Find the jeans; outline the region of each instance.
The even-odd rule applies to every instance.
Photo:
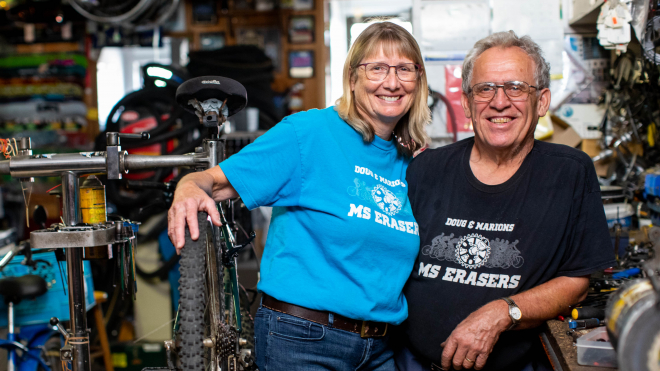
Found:
[[[347,371],[395,371],[393,352],[389,346],[387,336],[379,338],[361,338],[359,334],[333,328],[331,324],[326,326],[297,317],[260,307],[257,312],[255,319],[255,335],[256,363],[260,371],[311,371],[324,370]]]

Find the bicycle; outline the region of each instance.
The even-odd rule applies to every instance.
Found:
[[[180,322],[176,321],[175,328],[180,325],[181,343],[180,362],[183,370],[249,370],[255,368],[250,349],[241,349],[249,340],[240,338],[242,327],[242,319],[238,279],[236,269],[236,258],[240,250],[249,244],[255,236],[253,232],[246,244],[236,246],[236,239],[228,221],[221,203],[217,204],[222,226],[218,227],[211,224],[205,212],[198,212],[198,222],[200,234],[197,240],[192,240],[186,227],[185,246],[181,253],[180,266]],[[196,114],[204,126],[211,127],[224,124],[226,118],[243,109],[247,102],[245,90],[239,83],[235,82],[227,87],[227,79],[221,80],[204,78],[190,80],[184,83],[177,89],[176,100],[181,106]],[[228,95],[222,102],[216,98],[222,85],[237,94]],[[233,217],[234,201],[226,201],[226,210]],[[224,155],[217,157],[217,163],[222,162]],[[219,115],[214,114],[213,108],[218,108]]]
[[[82,273],[83,246],[95,246],[105,250],[109,259],[113,257],[107,246],[111,245],[115,251],[121,251],[122,260],[129,263],[122,266],[129,272],[132,252],[134,248],[137,225],[126,220],[118,220],[90,225],[80,222],[80,200],[78,179],[82,174],[106,173],[109,180],[121,179],[122,175],[130,170],[142,170],[166,167],[191,167],[197,170],[207,169],[217,165],[224,157],[224,142],[221,138],[223,125],[229,117],[243,109],[247,103],[247,95],[244,87],[234,80],[215,76],[205,76],[186,81],[177,89],[176,100],[179,105],[196,114],[209,134],[193,154],[156,156],[134,155],[121,150],[120,139],[149,139],[149,133],[127,134],[112,132],[106,133],[106,151],[59,154],[33,155],[29,138],[21,138],[17,154],[9,160],[0,161],[0,174],[9,174],[26,182],[37,176],[59,176],[62,180],[63,223],[30,233],[32,249],[65,249],[68,273],[71,331],[62,330],[73,340],[61,353],[63,361],[71,362],[73,371],[90,371],[89,336],[87,331]],[[223,223],[222,227],[207,227],[205,213],[199,215],[200,226],[204,226],[202,237],[193,242],[188,235],[188,242],[181,259],[181,308],[174,325],[180,337],[166,342],[169,370],[176,370],[179,362],[183,370],[220,369],[224,371],[254,368],[250,349],[242,349],[249,340],[240,338],[242,327],[241,309],[236,269],[236,256],[245,245],[237,246],[222,206],[218,204]],[[123,285],[134,295],[134,284],[124,278]],[[228,211],[232,210],[233,201],[227,201]],[[207,297],[211,303],[202,305]],[[230,308],[229,313],[225,316],[225,307]]]
[[[53,326],[46,323],[37,323],[25,325],[21,325],[19,330],[16,326],[18,322],[15,313],[15,306],[25,299],[36,299],[47,293],[48,285],[45,279],[36,271],[32,273],[18,276],[10,276],[0,279],[0,295],[4,296],[7,307],[7,323],[8,331],[6,339],[0,339],[0,347],[7,351],[7,371],[58,371],[62,370],[59,353],[62,341],[59,333],[53,330]],[[18,245],[12,242],[1,250],[9,250],[0,261],[0,272],[4,269],[18,253],[26,256],[21,263],[22,272],[36,270],[38,264],[52,265],[44,259],[33,259],[28,243],[24,242]]]

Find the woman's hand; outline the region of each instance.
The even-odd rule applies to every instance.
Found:
[[[193,240],[197,240],[199,236],[199,229],[197,215],[199,211],[205,211],[210,217],[213,224],[217,226],[221,225],[220,215],[216,207],[216,201],[220,201],[235,197],[238,195],[225,176],[219,166],[208,170],[189,174],[182,178],[175,191],[172,205],[168,213],[168,234],[179,255],[185,243],[185,228],[187,224],[190,231],[190,235]],[[212,192],[213,198],[209,196]]]

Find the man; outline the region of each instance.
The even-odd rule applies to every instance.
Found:
[[[409,317],[406,329],[409,350],[400,359],[416,359],[415,365],[400,363],[400,368],[418,369],[535,370],[538,359],[533,352],[538,343],[538,326],[586,297],[590,273],[615,264],[594,168],[587,154],[569,147],[535,141],[533,135],[539,117],[544,116],[550,104],[549,69],[538,45],[528,37],[518,38],[512,31],[494,34],[476,43],[463,64],[463,87],[462,104],[466,116],[473,121],[475,136],[448,146],[423,152],[411,164],[407,172],[411,205],[420,228],[421,250],[405,291],[409,306]]]

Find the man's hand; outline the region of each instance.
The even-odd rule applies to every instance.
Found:
[[[444,347],[441,364],[443,368],[448,370],[452,366],[456,369],[462,368],[479,370],[484,367],[486,361],[501,333],[509,328],[513,321],[509,316],[508,305],[504,300],[498,299],[485,305],[471,314],[456,327],[445,342],[440,345]],[[577,277],[556,277],[547,282],[511,297],[521,310],[523,317],[515,329],[533,328],[539,325],[544,321],[569,312],[571,306],[585,299],[588,291],[589,283],[589,275]]]
[[[189,181],[178,186],[175,192],[172,205],[168,213],[168,234],[179,255],[185,243],[185,228],[187,224],[190,231],[190,235],[193,240],[197,240],[199,236],[199,228],[197,215],[199,211],[206,211],[211,218],[212,223],[217,226],[221,226],[220,216],[213,199],[193,181]]]
[[[502,300],[497,300],[487,304],[471,314],[457,326],[444,343],[440,344],[443,348],[441,365],[446,371],[452,367],[457,370],[462,368],[479,370],[483,368],[489,355],[502,332],[506,330],[512,323],[508,313],[508,305]]]

